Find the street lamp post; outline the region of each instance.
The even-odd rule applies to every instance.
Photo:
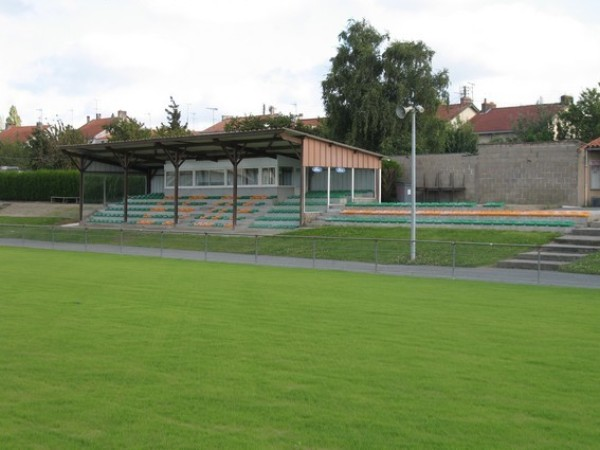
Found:
[[[416,258],[416,112],[422,113],[424,109],[421,105],[413,105],[405,107],[398,106],[396,109],[396,114],[400,119],[404,119],[409,112],[412,112],[411,141],[411,221],[410,244],[410,258],[413,262]]]

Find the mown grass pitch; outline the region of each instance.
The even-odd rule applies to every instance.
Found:
[[[0,248],[0,448],[402,448],[595,448],[600,440],[600,351],[600,299],[594,290],[524,286],[221,264],[124,256]]]

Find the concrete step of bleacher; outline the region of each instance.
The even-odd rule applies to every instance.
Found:
[[[500,268],[517,269],[523,269],[536,270],[538,269],[548,271],[555,271],[559,270],[561,266],[566,263],[559,261],[541,261],[539,264],[538,261],[531,260],[517,259],[510,259],[499,262],[496,266]]]

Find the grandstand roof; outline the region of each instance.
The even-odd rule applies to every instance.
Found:
[[[303,165],[307,166],[371,168],[378,168],[383,155],[366,150],[335,142],[294,130],[285,129],[270,129],[240,132],[225,132],[205,133],[190,136],[163,138],[154,138],[142,140],[61,146],[62,151],[71,157],[123,167],[123,157],[129,157],[128,168],[136,170],[145,170],[163,167],[165,163],[172,161],[176,152],[178,160],[214,161],[231,157],[232,152],[237,152],[237,157],[242,158],[284,155],[297,159],[302,158]]]

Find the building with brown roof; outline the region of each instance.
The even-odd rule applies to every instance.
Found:
[[[474,132],[478,135],[479,143],[504,142],[512,140],[516,137],[514,130],[519,120],[523,119],[528,120],[535,120],[540,118],[544,113],[553,118],[568,106],[570,97],[563,96],[560,103],[548,104],[542,104],[507,107],[498,107],[492,102],[487,103],[487,98],[482,105],[481,112],[474,116],[470,121],[473,126]]]
[[[223,116],[221,121],[216,123],[202,131],[201,133],[207,133],[222,132],[226,131],[226,127],[232,120],[241,118],[234,116]],[[311,118],[305,119],[300,116],[298,120],[304,125],[311,128],[315,128],[319,126],[321,119],[319,118]],[[262,120],[266,120],[273,116],[273,114],[264,114],[256,117]],[[276,115],[281,116],[280,113]]]
[[[44,125],[38,124],[39,125],[27,126],[9,126],[4,130],[0,132],[0,142],[7,143],[26,143],[31,137],[38,126],[40,126],[47,130],[48,125]]]
[[[455,125],[468,122],[479,113],[479,109],[475,106],[470,97],[463,96],[458,104],[443,104],[438,107],[436,114],[437,118],[448,122]]]
[[[89,115],[85,124],[78,129],[80,131],[88,143],[106,143],[111,135],[105,129],[115,118],[114,114],[108,118],[102,118],[100,114],[96,114],[95,119],[90,120]],[[127,118],[127,114],[126,111],[118,110],[116,118],[121,119]]]

